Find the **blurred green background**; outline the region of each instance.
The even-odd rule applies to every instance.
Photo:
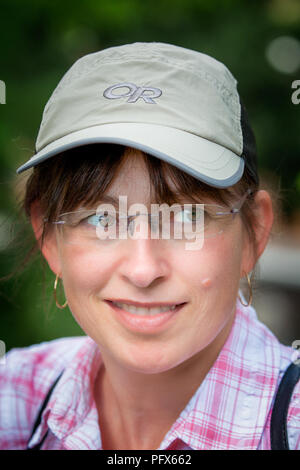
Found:
[[[22,248],[12,250],[7,245],[10,236],[6,224],[16,216],[16,168],[32,156],[43,109],[55,86],[74,61],[83,55],[108,47],[139,41],[154,41],[171,43],[206,53],[225,63],[238,80],[240,93],[248,110],[257,140],[260,171],[264,179],[276,192],[281,189],[283,212],[281,231],[288,234],[288,244],[300,245],[300,169],[299,160],[300,138],[300,106],[292,103],[292,82],[300,79],[300,0],[218,0],[161,0],[157,2],[146,0],[78,0],[66,1],[0,0],[0,79],[6,83],[6,104],[0,104],[0,219],[1,225],[0,248],[0,277],[9,274],[22,260]],[[0,339],[5,341],[7,350],[56,338],[83,334],[68,309],[60,310],[56,308],[52,295],[54,276],[38,257],[21,275],[0,283]],[[30,229],[20,220],[19,228],[30,238]],[[294,292],[299,303],[299,286],[296,282]],[[281,336],[288,342],[290,337]]]

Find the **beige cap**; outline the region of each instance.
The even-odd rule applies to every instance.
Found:
[[[19,173],[45,160],[71,148],[94,143],[114,143],[134,147],[166,161],[208,184],[217,187],[227,187],[236,183],[242,176],[245,162],[254,168],[256,164],[253,136],[237,91],[237,82],[225,65],[205,54],[169,44],[155,43],[136,43],[110,48],[84,56],[75,62],[58,84],[45,107],[36,143],[36,153],[23,165],[17,169]]]

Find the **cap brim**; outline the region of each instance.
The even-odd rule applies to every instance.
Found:
[[[209,185],[220,188],[228,187],[239,181],[243,174],[244,168],[244,159],[228,149],[211,141],[193,134],[174,128],[154,124],[125,122],[105,124],[83,129],[64,136],[47,145],[23,165],[16,170],[18,174],[57,154],[75,147],[96,143],[112,143],[132,147],[157,157],[173,165]]]

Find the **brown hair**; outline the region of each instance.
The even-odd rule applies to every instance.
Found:
[[[81,204],[90,205],[99,202],[99,197],[105,193],[121,169],[126,159],[130,157],[131,148],[113,144],[90,144],[65,151],[54,157],[48,159],[36,166],[27,177],[23,188],[19,195],[19,206],[20,213],[25,213],[30,226],[31,205],[38,200],[44,217],[49,221],[44,223],[41,243],[53,226],[51,222],[56,221],[59,214],[74,210]],[[248,197],[242,208],[241,217],[255,253],[256,248],[254,226],[258,223],[255,213],[254,195],[259,188],[246,168],[240,181],[233,186],[223,189],[216,188],[209,186],[174,166],[146,153],[141,153],[149,173],[151,197],[151,202],[172,204],[178,202],[179,194],[181,201],[185,198],[198,202],[205,196],[210,198],[218,203],[228,205],[239,200],[250,187],[254,192]],[[19,267],[18,272],[23,269],[35,255],[40,252],[38,243],[32,238],[33,243]],[[171,178],[177,190],[172,189],[168,182],[167,177]]]

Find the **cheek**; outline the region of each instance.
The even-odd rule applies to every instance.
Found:
[[[212,240],[206,241],[203,249],[193,253],[186,251],[186,256],[182,259],[177,261],[183,279],[185,279],[194,298],[199,302],[205,302],[211,306],[231,298],[235,298],[235,294],[238,289],[242,259],[242,239],[239,237],[220,236],[217,240]]]
[[[94,252],[89,252],[77,246],[69,247],[65,248],[62,257],[62,274],[66,291],[70,295],[80,296],[80,294],[88,294],[100,289],[107,283],[111,275],[112,268],[111,257],[108,253]]]
[[[68,306],[74,318],[86,334],[92,337],[93,331],[97,331],[99,327],[98,322],[101,314],[101,310],[97,310],[97,314],[95,314],[95,299],[97,296],[110,280],[113,274],[113,264],[111,261],[111,255],[100,252],[92,253],[77,247],[69,247],[64,248],[62,268],[62,272],[65,294],[68,300]]]
[[[191,252],[187,252],[185,259],[178,260],[178,264],[184,270],[191,273],[193,277],[197,277],[196,273],[204,274],[201,282],[204,282],[211,277],[205,273],[210,273],[216,277],[231,271],[236,271],[237,267],[241,264],[242,256],[242,245],[240,239],[233,241],[225,239],[220,240],[221,236],[220,235],[218,242],[213,243],[211,240],[207,242],[204,248],[190,255]],[[207,280],[207,286],[210,284]]]

